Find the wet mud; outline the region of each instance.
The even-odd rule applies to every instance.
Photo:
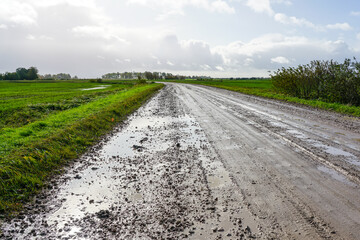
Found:
[[[48,187],[40,194],[16,217],[3,222],[0,235],[1,239],[356,239],[359,234],[360,215],[359,168],[360,131],[356,130],[360,123],[359,119],[347,119],[332,114],[326,115],[309,109],[217,89],[176,84],[167,84],[161,92],[131,116],[126,123],[118,127],[67,169],[65,174],[52,180]]]
[[[164,90],[132,116],[125,125],[116,129],[99,144],[95,146],[72,166],[68,169],[66,174],[52,182],[51,186],[26,207],[26,211],[2,226],[2,238],[7,239],[179,239],[244,239],[260,237],[261,233],[244,204],[242,207],[233,191],[234,184],[209,143],[196,120],[190,116],[184,107],[170,91]]]

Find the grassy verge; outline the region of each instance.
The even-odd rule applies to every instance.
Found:
[[[77,107],[52,114],[40,120],[15,128],[4,128],[0,133],[1,154],[0,161],[0,214],[8,213],[21,208],[22,204],[46,184],[46,180],[56,173],[63,165],[84,153],[88,147],[94,144],[102,136],[111,130],[115,125],[124,120],[126,116],[135,110],[155,92],[163,86],[159,84],[149,84],[147,85],[138,85],[126,90],[100,97],[95,100]]]
[[[360,117],[360,107],[335,103],[331,103],[318,100],[308,100],[277,93],[273,88],[271,81],[272,80],[267,79],[263,80],[239,80],[233,81],[229,80],[215,81],[198,81],[194,80],[174,81],[172,82],[176,82],[202,85],[216,87],[238,92],[246,94],[285,101],[299,104],[336,112],[353,116]]]

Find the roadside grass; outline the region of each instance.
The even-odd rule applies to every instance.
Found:
[[[299,104],[325,110],[328,110],[357,117],[360,117],[360,107],[348,105],[337,103],[331,103],[318,100],[308,100],[290,96],[276,92],[273,87],[272,81],[269,79],[258,79],[254,80],[211,80],[207,81],[201,80],[202,81],[196,80],[168,81],[163,82],[175,82],[182,83],[195,84],[216,87],[238,92],[251,95],[280,100]]]
[[[7,214],[20,209],[23,203],[44,186],[53,174],[58,173],[61,166],[78,157],[110,130],[117,124],[125,119],[127,115],[137,109],[145,101],[161,88],[162,84],[146,84],[136,85],[132,84],[124,86],[117,86],[108,89],[90,90],[94,93],[72,94],[68,95],[54,96],[54,104],[65,99],[71,103],[77,98],[88,96],[91,100],[82,102],[77,106],[47,112],[28,123],[17,126],[7,125],[0,130],[0,214]],[[37,97],[31,96],[33,102],[46,103],[50,98],[44,92]],[[88,88],[87,83],[81,84],[75,83],[71,86],[58,86],[60,88],[69,89]],[[28,107],[23,100],[21,107],[14,108],[20,110]],[[21,93],[22,86],[15,86]],[[53,83],[55,88],[61,83]],[[9,109],[11,104],[8,104],[7,109]],[[24,95],[18,95],[25,99]],[[96,86],[92,83],[91,87]],[[31,88],[34,86],[26,86]]]

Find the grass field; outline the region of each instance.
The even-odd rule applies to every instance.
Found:
[[[77,157],[109,131],[119,122],[138,107],[156,91],[161,88],[162,84],[136,84],[130,81],[111,81],[100,83],[92,83],[83,81],[23,82],[25,81],[13,82],[0,81],[0,209],[0,213],[20,208],[22,202],[26,200],[46,183],[46,179],[59,169],[63,164]]]
[[[316,100],[308,100],[290,96],[276,92],[270,79],[258,79],[256,80],[200,80],[193,80],[171,81],[169,82],[174,82],[203,85],[215,87],[243,93],[263,97],[291,102],[313,107],[321,109],[329,110],[358,117],[360,117],[360,107],[353,106],[336,103],[332,103]]]

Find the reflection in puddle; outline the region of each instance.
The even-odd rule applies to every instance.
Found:
[[[194,119],[187,115],[182,115],[174,117],[164,116],[165,117],[154,116],[150,110],[152,105],[150,104],[132,118],[130,118],[128,123],[125,127],[115,134],[102,146],[97,155],[84,158],[87,163],[85,169],[79,169],[85,165],[80,163],[73,169],[78,177],[74,177],[74,172],[67,174],[67,178],[72,178],[64,184],[57,195],[57,199],[53,202],[54,212],[47,214],[46,219],[50,225],[55,226],[58,230],[67,228],[68,234],[76,234],[79,230],[77,227],[68,225],[69,219],[73,220],[80,219],[90,214],[109,209],[116,203],[120,201],[127,202],[136,202],[144,200],[144,196],[135,189],[131,181],[125,186],[122,180],[129,177],[123,169],[131,168],[126,159],[133,159],[134,157],[149,154],[154,154],[154,151],[164,151],[174,145],[173,138],[178,135],[182,137],[178,139],[180,149],[186,149],[192,146],[200,148],[204,140],[206,139],[201,129]],[[161,166],[154,165],[153,168],[155,170]],[[141,146],[140,150],[132,146]],[[175,125],[179,127],[174,128]]]
[[[323,149],[325,152],[334,156],[340,156],[345,157],[347,162],[351,164],[356,166],[360,166],[360,161],[358,161],[357,157],[352,154],[341,149],[330,146],[317,142],[316,142],[312,145],[315,146],[315,147]]]
[[[81,89],[79,90],[84,91],[95,90],[104,89],[111,86],[112,85],[100,85],[97,87],[89,88]]]
[[[294,129],[289,129],[291,130],[287,130],[286,132],[291,134],[295,136],[297,138],[303,139],[307,138],[303,133]]]
[[[329,175],[334,179],[341,182],[351,186],[358,186],[355,183],[351,182],[343,175],[334,170],[324,166],[318,166],[317,169]]]

